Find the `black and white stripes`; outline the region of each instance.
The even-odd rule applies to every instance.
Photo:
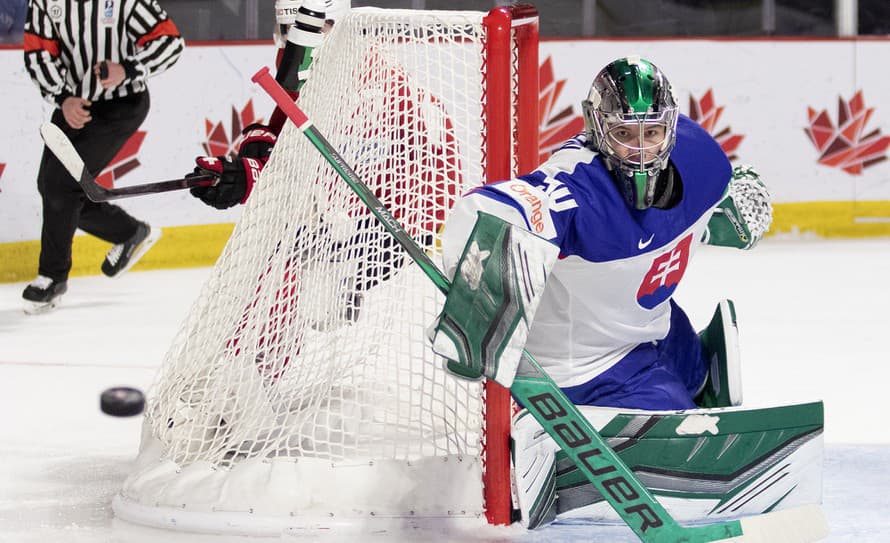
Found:
[[[59,105],[66,96],[74,95],[90,100],[112,99],[129,95],[145,90],[147,77],[163,72],[176,62],[184,49],[184,42],[176,27],[156,0],[30,0],[25,28],[24,47],[25,66],[33,81],[37,84],[45,98]],[[120,86],[108,90],[103,89],[93,71],[93,65],[104,60],[124,65],[127,77]]]

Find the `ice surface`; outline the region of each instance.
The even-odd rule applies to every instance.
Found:
[[[220,543],[258,541],[247,538],[174,534],[130,525],[113,519],[110,502],[130,468],[138,446],[140,419],[117,419],[102,415],[98,408],[100,391],[115,384],[148,388],[158,364],[208,273],[207,269],[129,273],[113,281],[100,276],[70,279],[68,292],[59,310],[42,316],[25,316],[21,309],[22,284],[0,284],[0,542],[83,543],[120,542]],[[739,318],[746,405],[760,405],[822,399],[826,405],[825,509],[832,531],[829,542],[883,543],[890,540],[890,506],[885,496],[890,484],[890,404],[887,386],[890,377],[889,308],[890,240],[807,241],[769,239],[750,252],[702,247],[676,296],[698,328],[705,325],[720,297],[733,298]],[[515,527],[463,532],[393,531],[354,537],[323,536],[322,541],[414,541],[561,542],[578,541],[618,543],[637,541],[627,527],[560,524],[529,534]],[[289,533],[283,539],[302,541],[310,539]]]

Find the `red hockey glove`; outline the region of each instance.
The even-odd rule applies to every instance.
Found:
[[[219,180],[215,185],[207,187],[195,187],[190,190],[191,194],[198,198],[206,204],[218,209],[225,209],[246,201],[264,165],[260,160],[252,158],[236,158],[222,157],[200,157],[196,158],[195,174],[210,174],[218,176]]]
[[[242,132],[243,139],[242,139],[238,149],[238,157],[259,159],[264,164],[268,159],[277,140],[277,135],[267,126],[255,123],[246,127]]]

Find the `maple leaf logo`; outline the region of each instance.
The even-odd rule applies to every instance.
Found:
[[[584,129],[583,117],[575,112],[572,106],[567,107],[558,112],[554,113],[553,109],[565,86],[566,79],[555,81],[551,58],[549,55],[540,66],[539,71],[540,90],[539,95],[540,118],[541,122],[539,133],[539,163],[543,162],[566,141]]]
[[[879,128],[863,135],[865,127],[874,112],[874,108],[866,108],[861,89],[847,103],[839,95],[837,127],[836,128],[825,109],[818,113],[812,107],[808,107],[809,126],[804,130],[820,154],[818,163],[832,167],[837,167],[850,174],[861,175],[863,169],[885,160],[887,148],[890,144],[890,136],[882,135]]]
[[[136,156],[148,132],[137,130],[126,142],[109,163],[96,178],[96,182],[100,185],[107,188],[114,188],[115,182],[126,174],[140,166],[140,162]]]
[[[724,110],[724,106],[717,106],[713,96],[713,90],[709,88],[702,97],[698,99],[690,95],[690,118],[700,124],[720,145],[727,157],[731,161],[737,158],[736,152],[744,137],[743,135],[733,134],[730,127],[717,131],[717,124]]]
[[[255,117],[252,99],[250,99],[240,112],[233,106],[232,111],[231,129],[228,134],[221,122],[214,123],[209,119],[205,119],[206,141],[201,144],[207,156],[230,156],[234,157],[241,139],[241,133],[244,127],[254,123],[262,123],[263,119]]]
[[[6,165],[5,163],[0,163],[0,178],[2,178],[3,173],[5,169]],[[0,190],[1,193],[3,191],[1,190]]]

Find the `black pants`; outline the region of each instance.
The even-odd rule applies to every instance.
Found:
[[[44,148],[37,179],[38,189],[42,199],[43,219],[39,265],[39,274],[57,281],[66,281],[72,264],[71,255],[73,238],[77,228],[113,244],[122,243],[135,234],[139,222],[119,207],[108,203],[95,203],[89,200],[76,181],[48,149]],[[150,103],[148,91],[124,98],[94,102],[90,108],[92,120],[80,129],[72,129],[64,119],[61,109],[56,109],[51,120],[65,132],[82,158],[88,170],[98,175],[109,163],[146,118]]]

